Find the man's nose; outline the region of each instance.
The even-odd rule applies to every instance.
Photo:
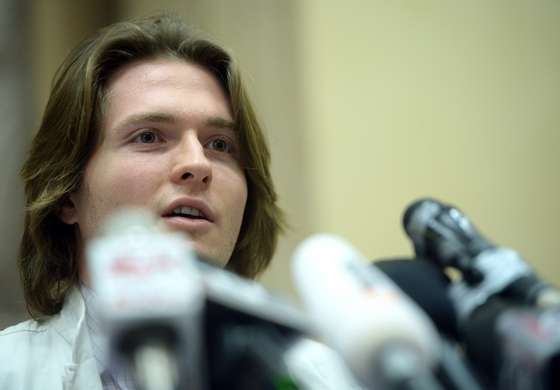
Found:
[[[212,169],[211,164],[205,153],[204,145],[202,145],[196,134],[192,133],[184,136],[178,144],[174,158],[174,162],[171,174],[171,180],[177,184],[208,185],[212,181]]]

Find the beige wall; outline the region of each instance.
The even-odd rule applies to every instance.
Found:
[[[414,198],[429,195],[455,203],[470,215],[475,224],[493,240],[520,250],[546,279],[560,283],[560,242],[557,238],[560,215],[560,184],[557,172],[560,162],[560,3],[553,1],[480,1],[458,2],[430,1],[415,2],[397,1],[340,1],[308,0],[301,2],[300,51],[306,155],[310,167],[314,228],[335,232],[348,238],[371,258],[411,253],[400,227],[401,210]]]
[[[157,3],[145,0],[98,1],[38,0],[30,6],[32,75],[37,111],[32,121],[37,124],[54,70],[70,47],[89,32],[111,20],[162,10],[172,10],[220,41],[237,56],[273,149],[273,171],[282,205],[287,211],[292,227],[282,241],[273,265],[262,279],[267,286],[292,294],[288,261],[295,245],[311,232],[330,231],[348,238],[369,258],[411,254],[410,246],[400,227],[401,212],[408,203],[419,196],[434,196],[458,204],[491,239],[520,250],[547,279],[560,284],[560,262],[556,261],[560,243],[556,236],[556,222],[560,217],[560,184],[555,171],[560,162],[560,112],[557,108],[560,97],[560,3],[553,1],[498,1],[444,2],[292,0],[162,0]],[[4,279],[13,278],[14,273],[4,273]],[[4,231],[14,225],[6,221]]]

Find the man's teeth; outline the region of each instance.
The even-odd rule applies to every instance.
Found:
[[[177,215],[182,215],[196,217],[203,217],[203,214],[197,209],[189,207],[179,207],[175,209],[174,208],[173,213]]]

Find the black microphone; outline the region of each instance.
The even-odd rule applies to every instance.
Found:
[[[462,327],[466,351],[476,369],[485,379],[488,387],[503,390],[555,390],[560,388],[560,308],[533,308],[521,307],[499,297],[493,297],[487,303],[476,309]]]
[[[448,289],[450,282],[449,277],[435,265],[424,259],[386,259],[374,261],[374,265],[383,272],[425,312],[433,322],[442,336],[442,343],[441,356],[438,363],[437,376],[446,389],[463,390],[470,390],[481,389],[479,379],[473,374],[472,369],[466,360],[462,349],[454,343],[462,341],[457,321],[457,316],[453,304],[448,295]]]
[[[275,390],[281,384],[287,388],[296,388],[303,382],[311,390],[321,388],[332,388],[318,385],[320,375],[325,375],[319,367],[323,364],[330,364],[330,380],[338,379],[345,383],[341,377],[346,374],[342,361],[336,362],[333,351],[329,351],[326,346],[314,355],[310,351],[320,349],[317,342],[313,348],[301,348],[302,344],[308,346],[313,343],[306,315],[281,297],[270,292],[257,282],[246,279],[214,265],[210,260],[201,258],[196,267],[203,282],[206,298],[206,305],[204,313],[204,335],[208,365],[208,388],[212,390]],[[317,366],[304,371],[300,368],[302,364]]]
[[[307,316],[284,298],[269,291],[260,284],[218,267],[215,262],[198,254],[195,266],[204,287],[205,295],[205,307],[203,316],[204,334],[208,372],[208,388],[212,390],[275,390],[280,388],[316,390],[361,389],[360,385],[340,356],[333,350],[324,344],[314,339]]]
[[[447,294],[451,284],[443,272],[425,260],[388,259],[375,261],[375,266],[383,272],[427,313],[441,333],[458,341],[464,348],[469,361],[465,364],[461,355],[444,341],[440,360],[442,372],[437,375],[446,388],[459,389],[474,389],[482,384],[484,388],[506,390],[550,390],[560,388],[560,308],[537,309],[517,305],[504,298],[494,297],[475,310],[459,330],[453,305]],[[476,377],[472,376],[471,369],[476,373]]]
[[[463,282],[454,284],[452,293],[461,317],[466,317],[477,307],[494,295],[499,294],[510,298],[524,304],[543,306],[552,306],[560,303],[560,292],[538,278],[523,258],[516,252],[508,248],[498,247],[483,237],[459,209],[433,199],[421,199],[411,204],[404,213],[403,220],[404,229],[413,242],[416,255],[433,261],[443,269],[453,267],[462,272]]]
[[[404,292],[421,308],[422,308],[434,323],[440,333],[454,340],[458,340],[460,336],[455,309],[448,295],[447,291],[450,281],[447,275],[441,271],[438,267],[427,260],[423,259],[396,259],[384,259],[375,261],[372,263],[383,272]]]

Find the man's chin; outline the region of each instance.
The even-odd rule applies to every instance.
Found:
[[[203,261],[212,264],[221,268],[225,267],[227,263],[227,260],[222,260],[221,257],[196,242],[192,242],[193,248],[198,257]]]

